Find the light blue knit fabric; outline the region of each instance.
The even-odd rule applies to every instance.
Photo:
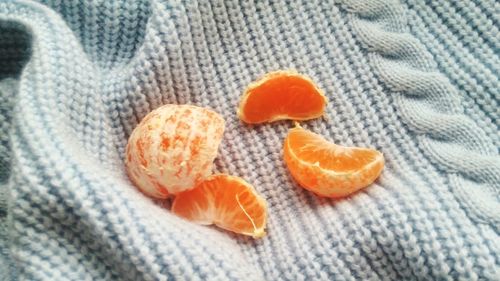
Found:
[[[500,130],[499,35],[500,5],[498,1],[348,0],[335,3],[328,1],[161,1],[47,0],[42,3],[0,0],[0,280],[451,280],[500,280]],[[169,213],[169,202],[155,201],[142,195],[129,181],[124,171],[123,158],[127,138],[140,119],[153,109],[165,103],[188,103],[212,108],[223,115],[228,123],[214,171],[237,175],[252,183],[269,204],[268,236],[257,241],[214,228],[194,225]],[[342,145],[372,147],[383,151],[387,165],[381,177],[369,188],[343,200],[322,199],[299,187],[289,175],[282,161],[282,142],[291,123],[283,122],[248,127],[239,122],[235,109],[245,87],[260,76],[276,69],[294,69],[313,78],[330,99],[325,117],[302,125]]]

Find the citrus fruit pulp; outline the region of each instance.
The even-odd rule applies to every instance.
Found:
[[[291,71],[278,71],[269,73],[259,80],[249,85],[242,98],[238,110],[238,114],[241,120],[245,122],[254,124],[288,119],[297,120],[306,120],[320,117],[324,112],[327,100],[323,93],[316,86],[310,78]]]
[[[177,194],[172,205],[172,210],[175,214],[188,220],[199,224],[206,225],[214,224],[224,229],[256,238],[264,236],[267,217],[265,200],[256,193],[255,189],[241,178],[224,174],[217,174],[209,177],[204,181],[199,184],[193,189]]]
[[[290,130],[284,142],[284,158],[286,165],[294,179],[303,187],[319,195],[333,198],[343,197],[355,192],[371,184],[380,174],[384,166],[384,158],[382,153],[376,150],[365,148],[340,146],[328,141],[321,136],[298,126]]]

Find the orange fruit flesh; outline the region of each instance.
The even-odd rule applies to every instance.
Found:
[[[299,120],[305,120],[319,117],[324,113],[324,109],[326,105],[326,98],[310,79],[299,74],[291,72],[279,71],[267,75],[262,79],[250,85],[245,93],[240,105],[238,112],[241,119],[247,123],[258,123],[269,122],[288,119]]]
[[[263,198],[258,195],[252,186],[240,178],[233,176],[221,174],[211,176],[191,190],[177,194],[172,206],[172,210],[175,214],[188,220],[199,224],[206,225],[214,224],[224,229],[237,233],[251,236],[255,238],[263,237],[266,234],[264,230],[267,218],[266,211],[266,204]]]
[[[382,153],[372,149],[365,148],[340,146],[328,141],[321,136],[299,127],[290,130],[284,144],[284,160],[291,174],[301,186],[320,195],[330,197],[343,197],[355,192],[371,184],[380,174],[384,165],[384,159]]]
[[[372,162],[379,155],[370,150],[356,147],[345,147],[331,143],[325,143],[324,139],[320,138],[316,135],[293,131],[290,136],[288,145],[293,148],[301,148],[293,150],[296,157],[310,164],[318,163],[320,167],[326,170],[334,171],[338,173],[342,172],[346,173],[355,172],[368,163]]]

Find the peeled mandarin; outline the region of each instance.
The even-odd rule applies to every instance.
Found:
[[[223,136],[225,122],[221,116],[212,110],[191,105],[180,105],[168,104],[158,108],[147,115],[133,131],[127,144],[125,161],[128,174],[137,187],[147,195],[158,198],[166,198],[170,194],[176,194],[193,188],[211,174],[213,162],[217,154],[218,148]]]

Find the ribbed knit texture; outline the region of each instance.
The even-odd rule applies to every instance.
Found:
[[[347,1],[155,1],[46,0],[42,2],[0,1],[0,280],[45,280],[500,280],[500,133],[499,33],[500,5],[496,0],[476,1]],[[269,202],[268,236],[259,240],[238,236],[218,229],[191,224],[169,213],[169,203],[148,199],[131,184],[124,171],[123,156],[127,138],[140,119],[153,109],[165,103],[188,103],[211,108],[226,117],[226,130],[214,170],[244,177]],[[299,187],[288,174],[282,159],[282,142],[291,123],[281,122],[256,126],[244,126],[235,115],[239,97],[249,83],[265,73],[280,69],[294,69],[311,77],[330,99],[325,117],[302,124],[341,145],[373,147],[384,152],[387,166],[379,179],[367,189],[343,200],[322,199]]]

